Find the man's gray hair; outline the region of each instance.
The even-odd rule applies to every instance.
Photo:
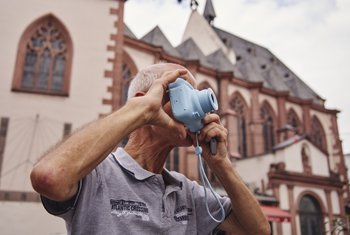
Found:
[[[162,74],[164,71],[157,69],[156,69],[149,67],[138,72],[135,77],[134,77],[130,83],[128,91],[128,100],[136,95],[138,91],[141,91],[145,93],[148,91],[152,84],[154,80],[160,78]]]

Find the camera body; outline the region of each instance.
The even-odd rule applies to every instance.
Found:
[[[192,132],[197,132],[203,127],[202,120],[207,113],[218,110],[218,103],[215,95],[211,88],[201,90],[201,91],[195,89],[186,81],[182,78],[178,78],[175,82],[169,84],[168,86],[171,105],[172,112],[175,118],[179,121],[185,124],[186,127]]]

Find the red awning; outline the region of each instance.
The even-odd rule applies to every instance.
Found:
[[[268,206],[260,205],[263,212],[268,219],[269,221],[276,222],[290,222],[291,218],[291,216],[289,212],[284,211],[277,207],[273,206]]]

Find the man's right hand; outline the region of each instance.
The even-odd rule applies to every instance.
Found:
[[[169,84],[174,81],[179,77],[187,78],[188,71],[185,69],[178,69],[172,71],[164,72],[161,78],[155,80],[150,88],[146,94],[142,97],[136,97],[133,99],[140,99],[140,101],[145,103],[148,108],[145,114],[145,120],[146,124],[158,126],[176,131],[181,138],[185,138],[187,134],[185,128],[182,123],[177,122],[177,121],[170,117],[168,113],[164,109],[164,104],[166,101],[166,94]],[[167,111],[170,112],[170,110]]]

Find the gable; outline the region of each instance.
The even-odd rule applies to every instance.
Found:
[[[306,154],[308,155],[311,168],[312,175],[326,176],[330,176],[329,172],[328,161],[328,156],[316,147],[307,139],[303,139],[299,141],[293,136],[290,140],[298,141],[289,145],[284,148],[277,149],[275,153],[276,158],[285,163],[285,170],[295,172],[301,173],[305,170],[303,169],[302,150],[304,146],[308,149]]]

